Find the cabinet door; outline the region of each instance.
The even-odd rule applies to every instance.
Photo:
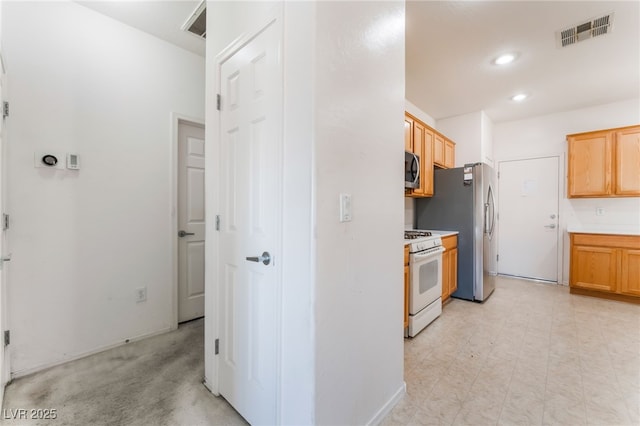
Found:
[[[621,287],[621,293],[631,295],[640,296],[640,250],[622,250]]]
[[[425,187],[426,177],[424,174],[424,169],[423,165],[425,157],[424,146],[425,130],[424,126],[414,120],[413,125],[413,152],[420,157],[420,182],[419,187],[413,189],[413,195],[418,196],[423,196],[425,193]]]
[[[412,152],[413,150],[413,142],[412,138],[413,134],[412,135],[413,129],[413,120],[405,116],[404,125],[405,150],[406,151]]]
[[[450,265],[451,255],[449,249],[443,253],[442,258],[442,288],[441,297],[443,302],[449,298],[450,294],[449,290],[450,284]]]
[[[571,260],[571,264],[570,285],[587,289],[611,292],[616,292],[617,270],[617,250],[613,248],[588,246],[575,245],[572,247]]]
[[[408,327],[409,319],[409,267],[405,265],[404,270],[404,328]]]
[[[449,168],[454,168],[455,166],[455,143],[449,140],[445,140],[444,159],[444,167]]]
[[[434,184],[433,180],[434,176],[433,150],[434,142],[434,133],[430,128],[425,128],[424,137],[424,147],[422,160],[421,164],[423,180],[424,196],[433,196],[434,190]]]
[[[433,151],[433,162],[436,164],[445,167],[445,140],[443,136],[436,133],[434,134]]]
[[[625,129],[615,132],[615,195],[636,195],[640,195],[640,126],[635,128]]]
[[[606,196],[612,194],[612,140],[610,132],[593,132],[593,133],[571,136],[568,139],[568,197],[585,197]]]
[[[457,290],[457,272],[458,254],[458,250],[459,249],[455,248],[450,251],[450,264],[449,291],[449,295]]]

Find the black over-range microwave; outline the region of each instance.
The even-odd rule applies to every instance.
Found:
[[[411,152],[405,151],[405,188],[418,188],[420,184],[420,161],[419,156]]]

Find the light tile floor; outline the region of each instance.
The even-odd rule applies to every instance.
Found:
[[[384,421],[383,425],[434,425],[439,424],[474,425],[640,425],[640,306],[631,304],[569,294],[567,287],[499,277],[496,291],[483,305],[455,299],[445,305],[442,316],[413,339],[405,339],[405,378],[408,393]]]

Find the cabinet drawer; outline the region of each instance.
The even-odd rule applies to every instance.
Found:
[[[640,249],[640,236],[626,235],[598,234],[584,234],[576,233],[571,235],[573,245],[583,245],[605,247],[621,248]]]

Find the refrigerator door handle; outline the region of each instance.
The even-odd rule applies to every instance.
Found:
[[[485,234],[489,234],[490,233],[489,216],[489,203],[485,203],[484,206],[484,232]]]
[[[487,231],[488,236],[489,234],[489,239],[492,239],[495,227],[496,216],[495,207],[495,201],[491,185],[489,185],[488,193],[489,203],[485,203],[485,223],[488,224],[489,215],[489,211],[491,211],[491,220],[490,225]]]

